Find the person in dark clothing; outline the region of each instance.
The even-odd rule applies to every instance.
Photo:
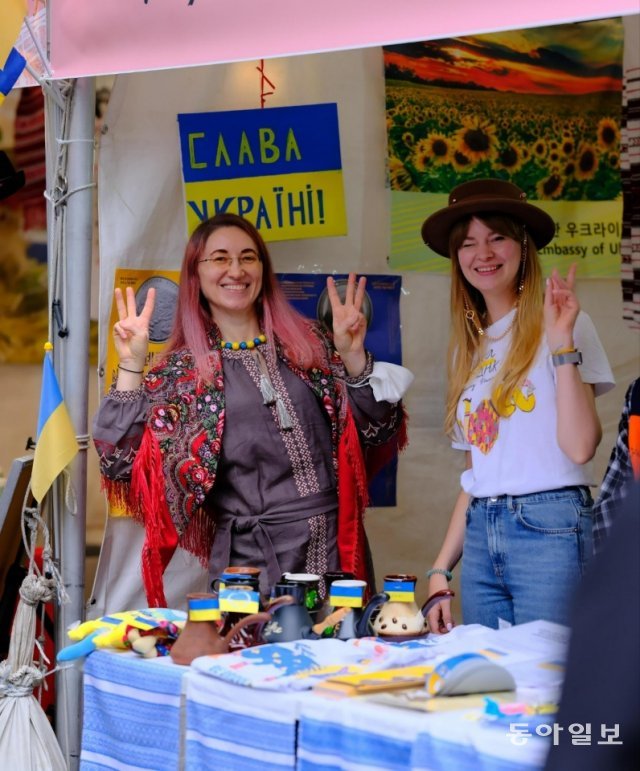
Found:
[[[630,771],[637,767],[640,750],[640,566],[638,559],[640,540],[640,482],[632,482],[601,551],[596,554],[588,567],[575,599],[571,621],[571,635],[564,683],[556,722],[562,728],[557,744],[551,746],[544,771],[567,771],[574,768],[583,771]],[[592,734],[589,746],[577,746],[573,741],[578,730],[584,732],[587,724]]]

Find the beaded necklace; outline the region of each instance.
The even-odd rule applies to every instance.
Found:
[[[267,339],[263,332],[254,338],[244,341],[230,341],[220,340],[220,347],[232,350],[251,350],[267,342]]]
[[[496,336],[492,336],[487,333],[485,329],[481,329],[478,334],[485,340],[492,342],[497,342],[503,339],[512,329],[514,325],[516,318],[516,313],[509,324],[502,333]]]

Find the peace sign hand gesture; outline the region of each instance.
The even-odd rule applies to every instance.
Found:
[[[350,376],[357,376],[363,371],[366,365],[366,354],[364,348],[364,340],[366,333],[366,320],[362,310],[362,306],[365,294],[366,277],[360,277],[356,285],[356,277],[354,273],[349,273],[344,302],[340,299],[333,277],[327,277],[327,292],[332,312],[334,344],[336,351],[340,356]]]
[[[114,343],[120,364],[132,371],[142,371],[145,365],[149,344],[149,329],[155,302],[155,288],[149,288],[144,305],[138,316],[137,312],[134,292],[132,287],[126,287],[126,303],[120,288],[115,288],[115,297],[119,320],[114,324],[113,331]]]
[[[569,269],[566,279],[561,278],[557,269],[553,270],[551,275],[547,280],[544,301],[544,319],[545,331],[549,348],[552,352],[564,348],[572,348],[574,344],[573,337],[573,331],[580,307],[574,288],[577,265],[573,263]]]

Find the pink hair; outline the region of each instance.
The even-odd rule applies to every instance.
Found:
[[[320,336],[315,332],[312,322],[297,311],[288,301],[276,277],[267,247],[261,235],[251,222],[233,213],[220,213],[201,223],[193,232],[187,244],[181,268],[179,289],[173,328],[163,358],[177,350],[186,347],[193,353],[200,375],[207,381],[211,380],[210,348],[208,334],[214,324],[207,301],[201,293],[197,265],[210,235],[219,228],[236,227],[244,231],[253,240],[263,265],[263,273],[261,293],[257,301],[259,318],[269,344],[275,353],[275,341],[277,340],[292,363],[304,369],[322,365],[326,360],[326,348]]]

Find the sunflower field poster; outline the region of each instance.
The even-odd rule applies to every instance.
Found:
[[[449,272],[449,262],[423,245],[420,227],[428,215],[447,204],[449,191],[459,183],[488,176],[511,181],[525,191],[528,200],[548,212],[556,223],[556,238],[540,252],[545,274],[555,267],[565,274],[570,264],[577,261],[579,277],[619,276],[622,202],[620,174],[620,129],[622,105],[622,61],[624,37],[622,19],[616,18],[546,27],[388,46],[384,48],[389,183],[391,192],[391,250],[389,264],[392,269]]]

